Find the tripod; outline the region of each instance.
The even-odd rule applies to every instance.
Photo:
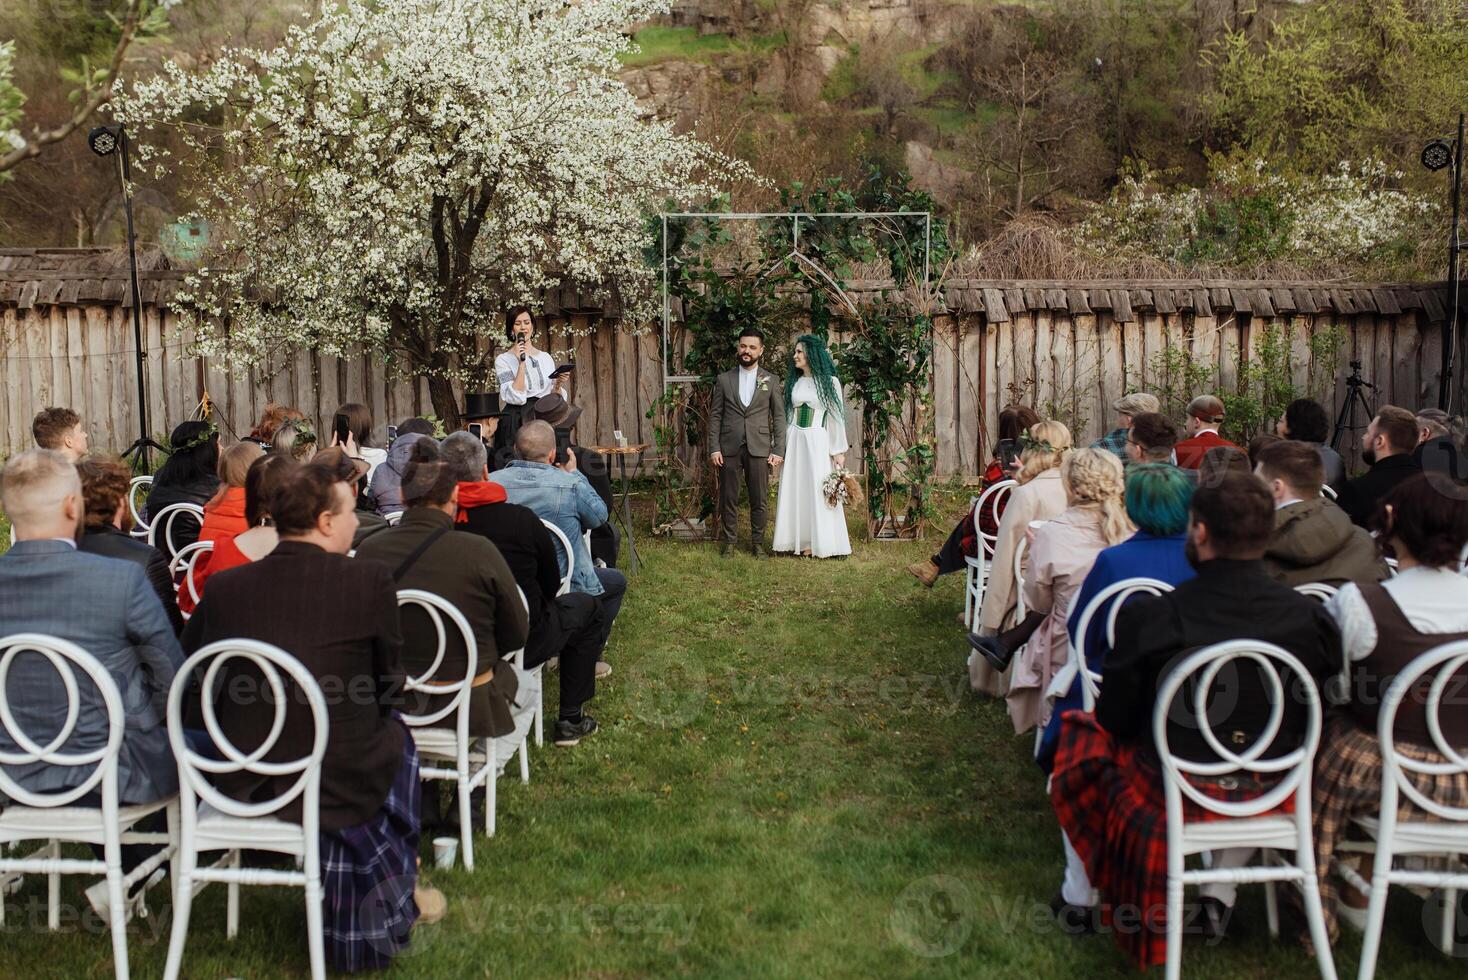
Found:
[[[1348,392],[1337,416],[1330,446],[1340,452],[1339,441],[1342,435],[1348,431],[1354,433],[1367,427],[1376,413],[1362,389],[1377,390],[1375,385],[1361,378],[1361,361],[1350,361],[1352,372],[1346,379]],[[1365,422],[1356,424],[1356,411],[1358,404],[1365,412]]]

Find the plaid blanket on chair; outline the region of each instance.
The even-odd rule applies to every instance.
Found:
[[[1161,768],[1150,752],[1130,743],[1118,742],[1085,711],[1071,710],[1063,715],[1049,794],[1058,820],[1084,864],[1092,884],[1101,894],[1103,924],[1112,931],[1118,945],[1142,970],[1166,962],[1167,816]],[[1225,801],[1248,800],[1264,789],[1256,779],[1239,779],[1236,785],[1195,780],[1194,785],[1210,796]],[[1184,819],[1191,824],[1222,819],[1183,797]],[[1292,812],[1292,804],[1273,812]]]
[[[1336,907],[1342,882],[1330,871],[1331,856],[1347,835],[1356,817],[1377,817],[1380,808],[1383,766],[1379,740],[1374,732],[1366,732],[1350,718],[1338,717],[1329,722],[1316,757],[1312,783],[1312,815],[1315,855],[1328,934],[1332,943],[1337,940],[1339,925]],[[1431,775],[1408,772],[1406,777],[1427,797],[1448,806],[1468,807],[1468,775],[1457,773]],[[1398,820],[1435,822],[1438,818],[1421,810],[1404,795],[1399,795]],[[1436,752],[1398,741],[1398,754],[1421,761],[1442,763],[1448,760]],[[1288,894],[1294,902],[1298,893],[1291,889]]]
[[[419,914],[413,895],[416,883],[420,820],[419,762],[413,739],[405,730],[403,754],[398,774],[380,811],[366,824],[320,833],[320,855],[324,902],[323,929],[327,964],[335,971],[346,972],[384,968],[408,944],[410,931]]]

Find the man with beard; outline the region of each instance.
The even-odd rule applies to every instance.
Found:
[[[1116,641],[1103,665],[1103,681],[1094,716],[1073,710],[1062,717],[1050,794],[1062,827],[1083,862],[1091,885],[1115,908],[1133,906],[1146,910],[1161,908],[1166,897],[1156,869],[1165,868],[1166,840],[1162,783],[1152,735],[1158,681],[1186,654],[1214,643],[1247,638],[1278,645],[1297,657],[1318,686],[1342,665],[1339,629],[1321,604],[1268,577],[1261,562],[1274,528],[1274,502],[1262,482],[1250,474],[1224,473],[1214,485],[1201,485],[1192,498],[1185,554],[1198,575],[1159,596],[1137,596],[1128,601],[1117,617]],[[1236,661],[1222,672],[1206,709],[1212,734],[1232,752],[1244,752],[1266,733],[1272,707],[1268,684],[1251,663]],[[1219,762],[1193,712],[1193,697],[1176,698],[1166,728],[1172,755],[1197,762]],[[1201,928],[1213,937],[1224,937],[1237,890],[1233,885],[1207,884],[1200,888]],[[1306,710],[1298,699],[1286,698],[1278,730],[1263,754],[1271,759],[1297,748],[1305,733]],[[1160,960],[1166,929],[1160,918],[1142,930],[1116,936],[1144,969]],[[1257,796],[1262,788],[1244,777],[1193,781],[1203,791],[1222,799]],[[1213,851],[1213,867],[1242,867],[1251,861],[1252,848]],[[1079,929],[1095,921],[1072,906],[1062,920]]]
[[[765,529],[768,520],[769,472],[783,461],[787,422],[781,383],[773,374],[758,367],[763,351],[763,335],[752,326],[742,330],[737,343],[738,367],[725,372],[716,379],[710,407],[708,431],[712,449],[710,460],[719,473],[720,499],[721,552],[726,558],[734,553],[737,538],[738,508],[741,475],[747,487],[750,503],[753,553],[756,558],[766,558]]]
[[[1394,487],[1422,469],[1413,454],[1418,442],[1418,424],[1412,412],[1396,406],[1385,406],[1376,413],[1362,438],[1362,459],[1371,468],[1364,474],[1344,484],[1340,489],[1337,503],[1358,526],[1365,526],[1374,515],[1379,501]]]

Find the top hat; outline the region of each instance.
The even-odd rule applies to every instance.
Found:
[[[503,417],[509,414],[501,409],[499,392],[490,392],[488,393],[466,393],[463,416],[468,419],[473,419],[493,417]]]
[[[527,407],[524,418],[525,422],[536,420],[547,422],[554,428],[572,428],[584,410],[580,407],[568,404],[562,395],[556,392],[552,392],[537,399],[533,405]]]

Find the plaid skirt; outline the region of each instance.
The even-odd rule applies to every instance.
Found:
[[[1051,783],[1051,801],[1060,824],[1086,867],[1092,886],[1100,892],[1102,920],[1124,952],[1143,970],[1166,961],[1167,818],[1161,768],[1149,749],[1117,741],[1097,723],[1092,714],[1072,709],[1062,717]],[[1207,781],[1194,781],[1196,788],[1223,802],[1245,800],[1258,796],[1262,788],[1257,782],[1227,789]],[[1184,817],[1188,823],[1210,822],[1221,818],[1183,797]],[[1273,812],[1292,812],[1292,803]]]
[[[1316,757],[1312,782],[1312,817],[1316,864],[1328,933],[1332,944],[1337,940],[1339,924],[1336,908],[1341,882],[1330,870],[1330,861],[1338,845],[1347,838],[1354,818],[1379,815],[1383,768],[1379,739],[1374,732],[1364,731],[1352,718],[1338,717],[1329,722]],[[1434,775],[1407,772],[1406,776],[1424,795],[1447,806],[1468,807],[1468,776],[1461,773]],[[1421,810],[1404,795],[1399,795],[1398,820],[1434,821],[1438,818]],[[1446,761],[1440,754],[1417,746],[1398,742],[1397,751],[1410,759],[1440,763]]]
[[[419,914],[413,895],[416,883],[420,822],[419,762],[413,740],[405,727],[400,768],[384,803],[375,816],[364,824],[320,834],[320,855],[324,897],[323,933],[327,964],[335,971],[344,972],[383,968],[407,945],[411,929]]]

